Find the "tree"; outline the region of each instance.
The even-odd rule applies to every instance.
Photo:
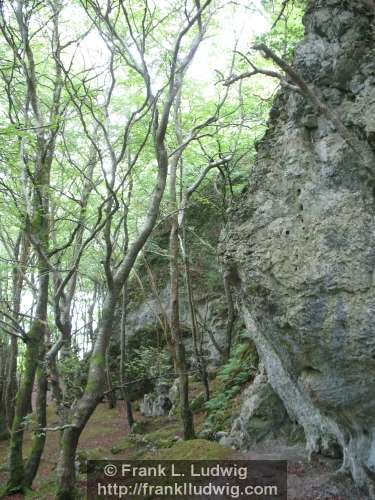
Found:
[[[63,86],[60,67],[56,63],[52,90],[49,96],[49,101],[46,109],[44,100],[41,96],[37,73],[35,56],[32,44],[32,29],[31,20],[41,6],[35,2],[27,3],[20,0],[11,5],[13,12],[13,20],[9,19],[2,4],[0,14],[0,29],[14,56],[14,60],[26,83],[24,102],[24,125],[33,127],[35,141],[32,160],[22,155],[23,168],[32,185],[31,197],[25,192],[23,217],[27,236],[37,251],[38,288],[35,316],[27,336],[28,342],[26,347],[24,373],[17,396],[11,436],[9,461],[10,475],[8,486],[8,491],[16,491],[25,486],[30,486],[35,476],[43,448],[45,436],[39,432],[34,435],[32,451],[24,467],[22,455],[22,446],[24,427],[24,419],[27,413],[35,376],[37,376],[38,392],[36,410],[38,426],[44,427],[46,423],[45,405],[46,389],[46,372],[43,364],[45,349],[44,340],[47,334],[47,313],[49,290],[49,270],[41,253],[48,253],[50,240],[50,199],[49,190],[51,169],[62,110],[61,103],[61,94]],[[61,7],[58,1],[51,3],[50,7],[53,17],[53,29],[50,41],[52,53],[58,54],[60,49],[58,18]],[[34,171],[30,171],[30,161],[34,164]],[[48,125],[44,117],[48,115]]]
[[[184,74],[201,41],[201,29],[190,42],[188,48],[183,52],[182,42],[192,29],[201,22],[202,12],[211,4],[209,0],[201,7],[198,3],[186,17],[182,26],[176,34],[169,67],[166,88],[153,95],[150,73],[146,60],[146,49],[148,40],[153,34],[153,25],[157,20],[156,11],[151,11],[146,7],[142,12],[140,29],[125,2],[121,1],[110,10],[102,11],[99,4],[94,1],[84,2],[86,11],[98,28],[110,48],[111,56],[111,85],[107,94],[106,105],[110,104],[115,78],[113,68],[114,54],[118,55],[126,66],[134,70],[144,81],[145,99],[136,112],[131,113],[122,137],[120,152],[116,154],[108,134],[108,122],[101,125],[110,157],[110,176],[107,181],[108,201],[106,205],[107,218],[104,233],[106,252],[104,264],[107,290],[103,305],[101,321],[94,344],[90,361],[87,384],[83,395],[72,410],[71,424],[63,431],[61,452],[58,465],[59,487],[57,498],[61,499],[74,498],[74,486],[75,478],[74,457],[80,434],[103,395],[105,372],[105,354],[113,328],[114,315],[119,299],[119,295],[128,278],[137,257],[148,238],[156,222],[165,188],[168,171],[168,155],[166,143],[166,137],[170,114],[175,98],[180,88]],[[138,234],[129,245],[127,253],[123,256],[115,269],[111,264],[113,245],[111,237],[112,220],[111,213],[112,207],[116,202],[115,186],[116,170],[123,158],[128,146],[128,135],[137,117],[141,116],[144,111],[152,110],[152,121],[150,125],[155,157],[158,169],[153,191],[142,226]],[[140,149],[130,167],[131,171],[140,153]],[[148,138],[148,132],[141,146],[142,150]],[[162,104],[160,104],[163,91],[165,95]],[[131,53],[134,47],[135,54]]]

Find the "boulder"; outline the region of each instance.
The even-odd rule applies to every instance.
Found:
[[[169,393],[171,386],[169,382],[163,379],[158,379],[156,384],[154,393],[149,393],[144,395],[143,400],[140,405],[140,410],[142,415],[149,417],[163,416],[168,415],[172,407],[172,403],[169,397]]]
[[[143,400],[140,405],[140,410],[142,415],[149,417],[164,416],[168,414],[172,406],[170,401],[167,396],[163,395],[156,395],[152,393],[144,395]]]

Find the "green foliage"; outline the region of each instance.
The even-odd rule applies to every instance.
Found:
[[[302,19],[306,4],[306,0],[289,0],[284,8],[284,0],[262,0],[262,4],[266,12],[269,16],[271,24],[274,25],[273,29],[258,37],[257,42],[262,42],[266,44],[281,55],[285,60],[291,61],[293,56],[294,49],[297,42],[302,39],[304,32],[304,28],[302,23]]]
[[[230,358],[226,364],[222,366],[218,373],[217,378],[219,384],[213,396],[204,406],[207,412],[207,415],[204,423],[203,432],[210,435],[227,427],[228,421],[233,414],[234,400],[240,393],[244,385],[253,379],[257,368],[258,362],[257,353],[253,344],[247,337],[240,337],[239,341],[233,348]]]
[[[169,352],[163,349],[159,349],[154,347],[140,347],[142,348],[132,350],[131,355],[126,365],[126,375],[128,380],[134,380],[146,376],[162,376],[171,372],[171,361]]]
[[[193,413],[195,413],[200,411],[204,408],[205,402],[205,396],[203,393],[199,393],[195,398],[193,398],[190,404],[190,408]]]
[[[88,360],[80,360],[76,355],[70,355],[61,359],[58,364],[59,374],[67,385],[64,395],[70,399],[66,403],[71,402],[82,395],[86,383],[88,368]]]
[[[127,383],[126,390],[126,397],[131,401],[142,398],[144,394],[152,392],[156,381],[159,377],[168,376],[172,371],[170,354],[167,350],[150,346],[145,346],[138,348],[134,348],[130,351],[125,367],[125,375]],[[112,366],[113,374],[112,385],[120,385],[118,378],[118,369],[114,370]],[[116,363],[116,368],[118,367],[118,363]]]

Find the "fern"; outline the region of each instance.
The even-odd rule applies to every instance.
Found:
[[[219,388],[211,399],[205,403],[204,407],[207,412],[206,419],[204,425],[204,432],[211,434],[220,430],[227,425],[232,413],[233,403],[233,399],[241,392],[243,385],[253,379],[258,365],[258,357],[254,346],[250,341],[248,337],[240,336],[238,342],[233,349],[230,358],[226,364],[222,366],[217,376],[220,383]]]

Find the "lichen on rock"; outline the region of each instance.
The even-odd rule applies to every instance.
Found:
[[[229,435],[226,438],[225,443],[239,449],[250,450],[253,445],[260,441],[278,436],[288,434],[289,428],[293,428],[293,424],[289,419],[284,406],[282,402],[269,383],[262,363],[258,369],[258,373],[253,382],[245,390],[242,395],[242,403],[240,412],[237,418],[233,421]]]
[[[252,169],[244,199],[232,208],[221,246],[222,260],[235,278],[244,319],[266,369],[269,382],[284,404],[289,415],[303,426],[309,451],[329,450],[336,440],[343,450],[343,469],[350,471],[357,484],[372,488],[372,478],[375,471],[375,297],[374,275],[375,263],[375,202],[374,175],[364,168],[362,160],[326,116],[317,112],[305,98],[290,89],[282,89],[273,106],[279,111],[271,116],[267,133],[258,148],[258,157]],[[294,65],[303,77],[319,94],[361,145],[365,155],[374,153],[375,80],[374,3],[368,1],[310,0],[304,20],[306,35],[295,51]]]

